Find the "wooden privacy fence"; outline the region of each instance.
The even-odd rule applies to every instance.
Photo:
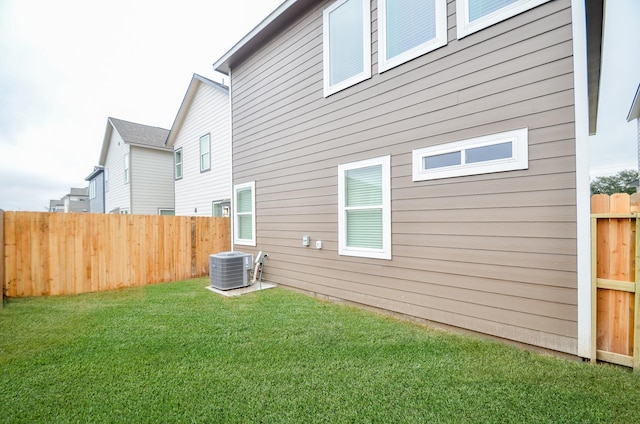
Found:
[[[4,263],[4,293],[9,297],[76,294],[179,280],[207,275],[209,255],[230,249],[230,218],[162,216],[99,214],[41,213],[36,212],[4,212]]]
[[[640,368],[640,248],[639,195],[617,194],[611,196],[603,195],[595,195],[591,197],[592,269],[592,358],[635,368]]]

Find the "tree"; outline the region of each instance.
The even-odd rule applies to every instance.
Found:
[[[591,194],[606,194],[611,195],[617,193],[626,193],[631,194],[635,193],[637,189],[639,173],[634,170],[623,170],[613,176],[597,177],[591,183]]]

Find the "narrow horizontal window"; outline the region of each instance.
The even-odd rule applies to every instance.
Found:
[[[485,28],[512,17],[549,1],[551,0],[456,0],[457,30],[457,38],[459,39]]]
[[[379,0],[379,12],[380,50],[378,67],[380,72],[387,70],[447,44],[446,11],[446,0]]]
[[[413,181],[417,181],[515,170],[528,169],[528,128],[506,132],[419,149],[413,151]]]
[[[323,11],[323,65],[324,93],[325,97],[371,77],[371,41],[370,4],[369,0],[339,0]]]

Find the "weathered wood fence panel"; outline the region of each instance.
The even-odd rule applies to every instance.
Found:
[[[80,214],[25,212],[4,212],[4,255],[5,279],[4,286],[8,297],[74,294],[137,286],[203,276],[208,274],[208,259],[210,254],[230,250],[230,231],[229,218],[95,214]]]
[[[603,195],[594,195],[591,202],[592,222],[592,297],[593,301],[592,320],[592,358],[635,368],[640,368],[640,257],[640,235],[638,215],[638,195],[616,194],[611,196]]]

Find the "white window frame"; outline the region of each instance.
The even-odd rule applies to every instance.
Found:
[[[158,215],[163,216],[175,216],[175,209],[165,208],[159,208],[158,211]],[[163,214],[163,212],[173,212],[170,214]]]
[[[96,197],[96,182],[95,178],[91,180],[90,179],[89,192],[89,199],[95,199]]]
[[[447,45],[447,0],[434,0],[435,4],[435,18],[436,34],[435,38],[404,52],[401,54],[387,60],[387,7],[386,9],[387,0],[379,0],[378,4],[379,34],[378,42],[380,47],[378,57],[378,71],[381,73],[413,59],[443,46]]]
[[[551,0],[521,0],[497,10],[473,22],[469,22],[469,0],[456,0],[456,7],[457,31],[457,39],[460,39],[490,26],[545,3]]]
[[[200,172],[204,172],[211,169],[211,137],[209,132],[199,138],[199,146],[200,156],[199,154],[200,162]],[[205,155],[208,157],[208,166],[203,168],[203,159]],[[206,144],[207,150],[205,153],[202,148],[204,138],[208,139]]]
[[[371,77],[371,5],[370,0],[338,0],[323,11],[323,89],[324,97],[327,97],[342,90],[354,85]],[[362,1],[363,5],[362,17],[363,21],[363,31],[362,35],[363,39],[363,71],[344,80],[333,85],[330,84],[330,43],[329,24],[330,14],[348,1]]]
[[[338,237],[339,241],[338,246],[338,251],[339,255],[391,260],[392,256],[391,247],[391,196],[390,173],[390,156],[385,156],[344,164],[338,166]],[[367,167],[381,165],[382,171],[382,221],[383,245],[382,249],[355,247],[347,247],[345,195],[345,184],[344,179],[346,171],[355,169]]]
[[[128,184],[130,181],[130,162],[129,153],[126,153],[124,157],[124,184]]]
[[[179,148],[174,151],[174,180],[178,180],[183,178],[184,168],[183,163],[184,165],[183,148]],[[180,158],[180,162],[177,161],[177,156],[179,152]],[[178,166],[180,166],[180,172],[178,172]]]
[[[256,246],[256,230],[255,197],[255,180],[250,182],[234,185],[233,200],[232,204],[233,212],[233,224],[234,244],[252,246]],[[239,236],[237,202],[237,195],[238,191],[247,188],[251,188],[251,206],[252,228],[252,235],[251,239],[240,239]]]
[[[489,173],[517,170],[528,169],[528,128],[514,130],[445,144],[414,150],[412,154],[413,181],[419,181]],[[508,158],[465,164],[465,151],[469,149],[499,144],[512,141],[512,156]],[[454,152],[461,152],[461,164],[431,169],[424,169],[424,158]]]

